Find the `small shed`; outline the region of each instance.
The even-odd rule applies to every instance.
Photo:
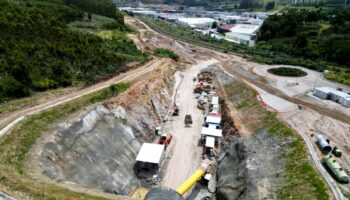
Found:
[[[208,115],[206,118],[205,122],[211,124],[220,124],[221,122],[221,116],[217,115]]]
[[[136,158],[136,161],[144,162],[149,163],[160,164],[164,151],[164,145],[155,144],[151,143],[144,143],[141,148]]]
[[[212,105],[219,105],[219,97],[217,96],[213,96],[211,102]]]
[[[144,143],[141,148],[136,158],[136,161],[134,169],[136,175],[140,177],[147,177],[147,175],[152,175],[158,172],[158,170],[164,156],[164,145],[149,143]]]
[[[215,138],[213,137],[207,136],[206,138],[206,142],[205,146],[210,148],[214,148],[215,146]]]
[[[201,135],[206,136],[210,136],[220,138],[222,137],[222,130],[220,129],[218,129],[210,127],[202,127]]]
[[[209,136],[214,138],[215,144],[218,144],[220,141],[222,137],[222,130],[220,129],[216,129],[215,125],[214,127],[208,126],[210,127],[202,127],[201,134],[201,141],[203,145],[206,141],[206,137],[208,137]]]
[[[220,109],[219,105],[213,105],[211,109],[211,112],[214,113],[219,113],[220,111]]]

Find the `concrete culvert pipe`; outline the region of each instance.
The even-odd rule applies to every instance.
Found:
[[[145,198],[145,200],[185,200],[182,196],[175,191],[169,188],[161,187],[159,188],[152,188],[147,194]]]
[[[317,143],[322,152],[326,154],[330,153],[332,150],[332,148],[326,140],[321,134],[319,134],[315,137],[317,138]]]

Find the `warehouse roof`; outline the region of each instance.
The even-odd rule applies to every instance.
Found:
[[[220,124],[221,120],[221,117],[219,116],[212,116],[208,115],[206,118],[206,123],[209,123]]]
[[[215,143],[215,139],[216,138],[212,137],[207,136],[206,139],[206,147],[209,147],[214,148]]]
[[[190,25],[193,24],[199,24],[208,23],[212,23],[217,20],[215,20],[211,18],[178,18],[178,21],[186,23]]]
[[[218,29],[230,31],[235,25],[233,24],[223,24],[224,25],[220,25],[218,28]]]
[[[213,96],[211,102],[211,104],[216,105],[220,104],[219,103],[219,97],[217,96]]]
[[[138,161],[150,163],[156,163],[156,164],[160,163],[162,155],[163,155],[164,147],[164,145],[155,144],[149,143],[143,143],[143,144],[137,156],[136,161]]]
[[[258,25],[242,24],[240,24],[235,26],[231,29],[231,32],[235,33],[246,34],[256,34],[254,33],[258,30],[260,26]]]

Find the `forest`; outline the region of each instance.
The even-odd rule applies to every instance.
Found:
[[[282,52],[293,55],[317,60],[318,59],[324,59],[340,65],[348,66],[350,63],[350,57],[347,55],[350,51],[350,9],[338,10],[333,17],[331,13],[323,12],[321,8],[316,11],[298,10],[291,10],[281,15],[274,15],[265,20],[261,28],[257,38],[259,42],[258,45],[259,48],[268,48],[269,50]]]
[[[327,78],[346,84],[350,84],[350,58],[349,54],[350,50],[350,9],[333,9],[324,11],[321,7],[315,11],[299,9],[300,10],[292,9],[288,10],[280,15],[273,15],[266,19],[257,35],[258,44],[254,48],[259,49],[268,50],[272,52],[282,52],[301,61],[291,63],[308,67],[317,70],[322,71],[326,69],[334,73],[334,66],[341,68],[337,72],[337,76],[329,74]],[[308,60],[314,63],[309,65]],[[299,59],[304,57],[304,61]]]
[[[80,8],[77,2],[73,4],[74,0],[68,2],[62,1],[40,1],[38,0],[13,2],[5,0],[0,0],[0,102],[19,97],[27,96],[36,91],[41,91],[53,88],[64,87],[80,83],[86,84],[97,81],[111,74],[117,73],[125,68],[125,64],[131,61],[144,61],[148,57],[138,50],[131,40],[124,37],[102,38],[95,34],[73,30],[68,27],[68,23],[75,21],[84,21],[85,11],[92,12],[96,11],[86,8]],[[113,11],[105,10],[102,5],[96,12],[109,16],[113,15],[115,20],[106,25],[109,29],[117,29],[120,34],[124,34],[119,31],[129,31],[121,18],[120,14],[116,15],[115,10],[115,5]],[[104,1],[96,1],[101,3]]]

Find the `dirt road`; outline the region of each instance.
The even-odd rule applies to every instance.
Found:
[[[239,73],[235,72],[233,68],[224,63],[223,65],[223,69],[227,72],[239,78],[240,79],[248,82],[271,94],[281,98],[288,101],[296,104],[300,104],[317,112],[323,115],[329,116],[342,122],[349,123],[350,125],[350,117],[343,113],[338,111],[333,110],[320,106],[301,100],[297,98],[291,97],[287,95],[279,90],[253,79],[243,76]]]
[[[79,92],[69,94],[33,107],[28,108],[13,112],[4,117],[0,119],[0,125],[7,125],[0,130],[0,138],[5,134],[18,123],[24,119],[29,116],[50,108],[64,103],[94,92],[110,86],[110,85],[122,82],[127,82],[136,79],[149,72],[157,66],[169,61],[166,59],[155,59],[146,63],[142,66],[134,70],[131,70],[125,73],[119,75],[107,80],[83,89],[78,91]]]
[[[206,61],[200,61],[189,69],[183,72],[183,78],[176,93],[176,103],[179,107],[180,112],[179,116],[173,117],[166,126],[166,130],[173,134],[174,140],[173,153],[168,164],[165,177],[162,185],[168,187],[175,189],[193,173],[200,164],[201,150],[198,146],[198,142],[200,138],[200,133],[204,118],[201,110],[197,109],[197,102],[193,93],[194,83],[192,79],[199,71],[218,61],[215,60],[210,60]],[[191,114],[193,122],[192,126],[186,128],[184,125],[184,118],[186,114]]]
[[[321,174],[324,178],[331,189],[334,196],[336,200],[344,200],[344,196],[341,191],[336,182],[330,175],[323,166],[316,152],[312,142],[305,132],[302,131],[292,120],[288,120],[289,125],[301,135],[307,145],[308,151],[316,167]]]
[[[281,91],[259,80],[256,80],[248,76],[240,74],[231,63],[231,61],[236,61],[241,62],[245,65],[249,65],[254,64],[247,60],[233,55],[229,55],[214,51],[190,44],[183,42],[180,43],[187,49],[194,48],[196,49],[196,54],[201,54],[204,56],[214,58],[220,61],[223,70],[227,73],[234,76],[259,88],[269,94],[280,98],[293,104],[300,104],[317,112],[335,119],[350,124],[350,118],[346,114],[327,108],[293,97],[287,95]],[[178,167],[188,163],[180,162],[179,158],[182,156],[187,160],[189,159],[187,152],[190,147],[184,146],[189,144],[188,143],[187,141],[185,144],[175,148],[174,157],[169,165],[168,169],[168,173],[163,185],[175,188],[185,179],[183,175],[187,172],[181,170],[188,168],[186,167],[181,167],[181,169]],[[338,187],[334,183],[333,179],[329,178],[329,175],[324,173],[322,169],[320,169],[319,165],[319,160],[315,157],[313,161],[322,175],[326,178],[327,182],[333,193],[336,199],[342,199],[343,196]],[[310,154],[314,151],[313,147],[308,149]],[[147,25],[143,24],[147,29],[152,31]],[[179,124],[183,123],[181,118]],[[306,141],[308,148],[310,144]],[[181,151],[177,154],[175,154],[177,151]],[[168,36],[161,36],[166,38]],[[177,135],[181,136],[181,133]]]
[[[202,47],[187,43],[182,41],[181,44],[187,49],[197,49],[195,54],[200,55],[207,57],[214,58],[220,61],[223,70],[236,77],[251,84],[252,84],[269,93],[285,100],[296,104],[300,104],[313,110],[319,113],[333,118],[345,123],[350,123],[350,118],[347,114],[322,106],[311,103],[294,97],[289,96],[283,92],[267,84],[249,77],[245,75],[240,74],[235,68],[235,66],[230,65],[231,61],[238,62],[244,65],[248,68],[254,68],[251,66],[257,65],[257,63],[254,63],[241,57],[229,54],[226,54],[216,51]],[[142,25],[144,29],[155,32],[155,31],[151,29],[145,24],[138,19],[136,20],[139,21],[139,26]],[[168,36],[163,35],[161,36],[170,40],[175,40]],[[179,40],[182,38],[174,38]],[[244,70],[248,73],[250,71]],[[193,53],[190,54],[194,55]],[[161,34],[162,33],[156,33]]]

